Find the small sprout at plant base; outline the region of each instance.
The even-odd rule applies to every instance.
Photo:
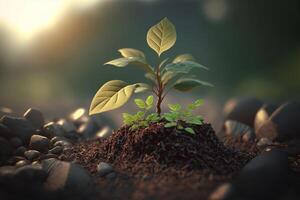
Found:
[[[194,130],[190,127],[185,127],[185,129],[182,125],[182,123],[185,125],[199,125],[203,124],[203,119],[200,115],[195,115],[193,112],[202,105],[204,101],[202,99],[198,99],[200,100],[197,100],[193,103],[189,104],[186,109],[182,109],[180,105],[178,104],[170,104],[168,105],[170,110],[170,112],[166,113],[162,116],[167,122],[165,125],[166,128],[175,128],[179,130],[183,130],[183,129],[187,132],[193,134],[195,134]]]
[[[141,99],[134,99],[135,103],[139,109],[142,109],[133,115],[127,113],[123,113],[123,123],[128,126],[130,126],[130,129],[133,130],[140,128],[144,128],[148,126],[153,123],[159,122],[161,118],[158,114],[159,113],[149,113],[149,111],[153,106],[153,101],[154,97],[152,96],[148,96],[145,101]]]
[[[208,70],[208,68],[196,62],[196,59],[191,55],[186,53],[179,55],[172,60],[166,59],[156,63],[156,67],[154,67],[148,63],[145,54],[139,50],[131,48],[124,48],[118,50],[122,57],[105,63],[105,65],[110,65],[121,68],[131,65],[133,65],[145,71],[145,77],[150,83],[130,83],[120,80],[112,80],[107,82],[98,90],[93,99],[90,106],[89,113],[91,115],[97,114],[116,109],[124,105],[130,99],[133,94],[148,91],[152,92],[156,98],[156,110],[157,116],[152,118],[155,119],[161,115],[161,105],[166,95],[172,88],[184,92],[189,91],[198,86],[213,86],[212,84],[195,78],[191,73],[192,69]],[[157,57],[160,59],[161,55],[174,46],[177,39],[177,35],[175,27],[169,20],[168,18],[164,18],[157,24],[151,27],[148,31],[146,39],[149,46],[152,49],[157,53]],[[147,111],[152,108],[154,101],[154,96],[149,96],[146,100],[136,99],[135,102],[139,108]],[[131,124],[135,121],[142,121],[148,119],[141,115],[131,115],[127,114],[123,115],[125,124]],[[200,106],[203,102],[199,101],[190,106],[188,110],[193,110]],[[180,105],[171,105],[170,109],[177,113],[180,109]],[[191,122],[199,122],[199,120],[188,120]],[[141,123],[146,125],[146,122]],[[135,125],[131,127],[136,127]]]

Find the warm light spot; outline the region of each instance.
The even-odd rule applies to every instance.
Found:
[[[102,0],[0,0],[0,26],[4,26],[13,32],[23,41],[27,41],[40,31],[50,27],[57,22],[62,15],[71,9],[75,9],[76,10],[84,8],[88,8]]]
[[[75,121],[79,119],[85,114],[86,110],[84,108],[80,108],[78,109],[74,112],[72,113],[70,117],[71,117],[71,119]]]

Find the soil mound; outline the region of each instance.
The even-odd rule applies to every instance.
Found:
[[[210,124],[206,124],[194,126],[195,135],[188,133],[179,131],[173,128],[165,128],[163,123],[157,123],[151,125],[147,128],[134,131],[130,131],[128,127],[124,127],[118,130],[108,139],[99,143],[99,147],[98,156],[109,162],[124,166],[128,165],[132,166],[138,164],[143,167],[149,165],[165,168],[171,167],[176,169],[199,170],[206,172],[218,174],[229,174],[237,171],[245,165],[252,157],[252,156],[247,153],[238,151],[225,146],[217,137],[213,129]],[[152,167],[152,172],[156,172],[155,171]]]

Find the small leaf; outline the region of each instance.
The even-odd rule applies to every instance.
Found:
[[[179,104],[168,104],[168,107],[173,111],[179,111],[181,109],[181,105]]]
[[[161,54],[169,49],[175,44],[176,40],[176,30],[174,25],[166,18],[165,18],[158,23],[150,28],[147,34],[147,42],[150,47],[160,56]]]
[[[89,110],[89,114],[91,115],[100,113],[116,109],[122,106],[127,102],[134,92],[136,88],[136,84],[129,85],[125,82],[120,80],[113,80],[104,84],[97,92],[93,99]]]
[[[178,74],[173,72],[168,71],[166,72],[162,75],[162,83],[165,85]]]
[[[137,93],[139,93],[151,90],[151,86],[145,83],[137,83],[136,86],[137,86],[134,92]]]
[[[157,122],[161,119],[160,118],[157,113],[152,113],[146,117],[146,120],[150,122]]]
[[[147,106],[152,107],[154,101],[154,97],[151,95],[147,97],[146,102]]]
[[[162,69],[169,59],[170,58],[167,58],[165,59],[160,63],[158,68],[161,69]]]
[[[178,56],[173,60],[173,63],[177,63],[187,61],[195,61],[194,57],[190,54],[182,54]]]
[[[164,126],[165,128],[176,127],[177,125],[177,123],[175,122],[168,122],[170,123],[166,123]]]
[[[173,87],[178,90],[183,92],[188,91],[194,88],[194,87],[201,86],[206,86],[213,87],[213,85],[207,82],[196,79],[188,78],[184,78],[177,80],[174,85]]]
[[[192,61],[181,61],[183,62],[171,63],[167,64],[165,68],[165,70],[176,73],[185,73],[185,74],[190,72],[193,68],[196,68],[208,70],[208,68],[196,62]]]
[[[194,104],[196,104],[194,105],[198,107],[202,105],[203,105],[204,101],[203,99],[200,99],[196,100]]]
[[[146,106],[145,102],[141,99],[135,99],[134,101],[137,106],[142,109],[145,109],[146,107]]]
[[[139,50],[131,48],[123,48],[118,50],[121,54],[122,56],[126,58],[131,57],[138,57],[145,58],[145,56],[143,52]]]
[[[148,64],[144,58],[140,57],[125,57],[121,58],[115,59],[114,60],[107,62],[103,65],[112,65],[118,67],[124,67],[130,64],[137,66],[142,68],[149,73],[154,74],[154,71],[152,67]]]
[[[192,128],[188,127],[184,129],[186,132],[193,134],[195,134],[194,130]]]
[[[150,80],[154,83],[156,83],[156,76],[152,73],[147,73],[146,72],[145,77]]]
[[[136,115],[138,118],[138,120],[140,120],[144,118],[145,112],[141,111],[138,111]]]

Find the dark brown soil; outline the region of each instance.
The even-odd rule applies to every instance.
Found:
[[[147,128],[134,131],[130,131],[128,127],[124,127],[115,132],[111,137],[105,140],[94,140],[81,143],[75,146],[72,151],[65,155],[65,160],[74,160],[83,166],[95,175],[96,181],[101,188],[103,198],[118,199],[207,199],[210,193],[220,184],[231,180],[235,175],[254,155],[227,147],[218,139],[209,123],[193,127],[196,133],[195,135],[184,132],[179,132],[174,129],[165,129],[163,123],[153,124]],[[96,171],[97,164],[102,161],[107,162],[112,164],[117,173],[115,178],[97,178]]]

